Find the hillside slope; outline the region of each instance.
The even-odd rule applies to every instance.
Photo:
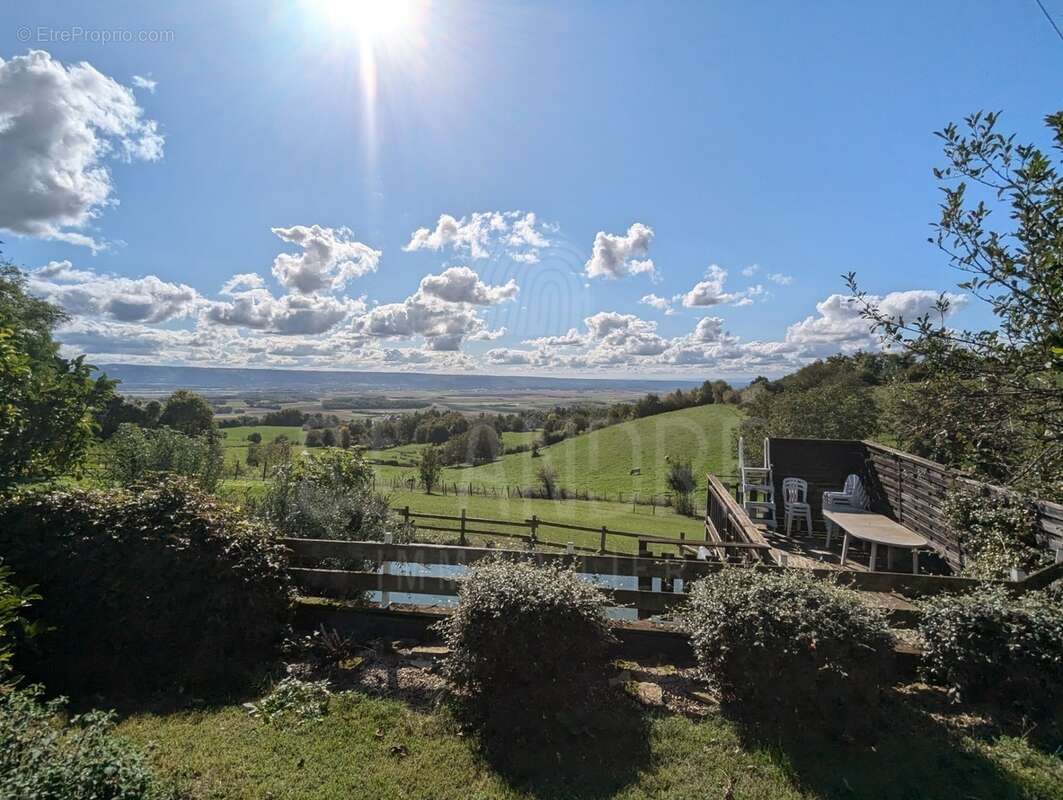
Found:
[[[730,476],[734,471],[731,449],[732,432],[738,423],[739,413],[733,405],[711,405],[680,410],[615,425],[566,440],[543,450],[540,458],[532,458],[529,452],[508,455],[489,465],[444,471],[446,480],[489,485],[531,486],[537,483],[536,473],[540,465],[549,463],[558,470],[558,484],[568,489],[587,490],[601,495],[638,492],[644,495],[665,493],[668,459],[691,460],[701,488],[707,471]]]

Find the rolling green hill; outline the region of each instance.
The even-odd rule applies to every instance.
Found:
[[[565,488],[612,496],[622,492],[626,501],[634,491],[646,496],[665,493],[668,458],[692,460],[700,487],[704,485],[704,475],[710,471],[720,475],[731,475],[735,470],[731,453],[731,437],[740,417],[736,408],[728,405],[711,405],[686,409],[631,421],[574,437],[542,450],[540,458],[532,458],[530,451],[508,455],[492,463],[476,467],[450,468],[443,471],[446,482],[471,482],[479,486],[537,486],[536,472],[541,464],[552,464],[558,472],[558,483]],[[409,477],[416,471],[411,467],[379,466],[375,468],[379,478]],[[386,459],[391,451],[373,451],[372,456]],[[401,463],[415,454],[404,452],[399,458]]]
[[[539,458],[532,458],[531,453],[510,454],[491,464],[472,468],[447,470],[449,480],[528,486],[537,484],[536,471],[541,464],[551,464],[556,468],[560,485],[570,489],[606,494],[638,492],[644,494],[665,493],[668,459],[691,459],[701,484],[707,471],[723,474],[732,474],[731,433],[738,420],[738,414],[734,406],[710,405],[661,414],[608,427],[566,440],[543,450]]]

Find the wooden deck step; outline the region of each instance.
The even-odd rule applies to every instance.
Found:
[[[906,629],[915,627],[918,621],[918,607],[909,600],[905,598],[892,593],[868,591],[859,591],[859,595],[864,605],[885,610],[892,628]]]

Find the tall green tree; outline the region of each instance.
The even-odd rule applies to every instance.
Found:
[[[438,447],[434,445],[428,445],[422,451],[418,463],[418,474],[427,494],[431,494],[434,486],[438,484],[442,473],[442,456]]]
[[[52,330],[66,318],[60,308],[27,294],[24,275],[9,263],[0,265],[0,488],[25,480],[46,478],[60,474],[77,466],[83,458],[93,433],[93,414],[113,396],[114,382],[101,375],[94,376],[95,369],[80,357],[70,360],[60,357],[58,344],[53,339]]]
[[[1055,146],[1047,153],[1032,144],[1016,144],[1014,136],[997,132],[998,113],[976,113],[966,119],[962,130],[952,123],[939,133],[947,165],[934,171],[942,192],[941,214],[932,239],[963,278],[958,285],[990,308],[998,324],[986,330],[955,330],[944,322],[951,308],[942,294],[934,313],[912,321],[885,314],[859,286],[853,273],[846,278],[868,321],[890,344],[915,356],[921,379],[901,385],[895,417],[902,446],[972,472],[987,479],[1046,496],[1063,497],[1063,177],[1060,172],[1063,150],[1063,111],[1044,119]]]
[[[181,389],[172,393],[166,402],[159,420],[161,425],[173,428],[188,435],[193,436],[205,433],[214,427],[213,410],[209,403],[201,396],[188,390]]]

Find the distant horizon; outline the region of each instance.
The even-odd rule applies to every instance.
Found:
[[[444,373],[407,371],[351,370],[251,367],[102,363],[95,365],[100,372],[120,381],[118,393],[134,394],[145,391],[169,391],[183,388],[206,393],[217,392],[226,394],[283,391],[374,393],[412,391],[497,391],[530,392],[536,391],[623,390],[633,392],[666,392],[678,389],[690,390],[718,377],[700,379],[662,379],[634,376],[616,378],[571,376],[468,373]],[[247,386],[248,373],[286,376],[277,382]],[[737,379],[726,382],[736,390],[747,386],[750,381]],[[293,376],[305,378],[305,383],[288,379]],[[364,386],[350,380],[363,377]],[[235,382],[228,384],[222,376],[229,376]]]

